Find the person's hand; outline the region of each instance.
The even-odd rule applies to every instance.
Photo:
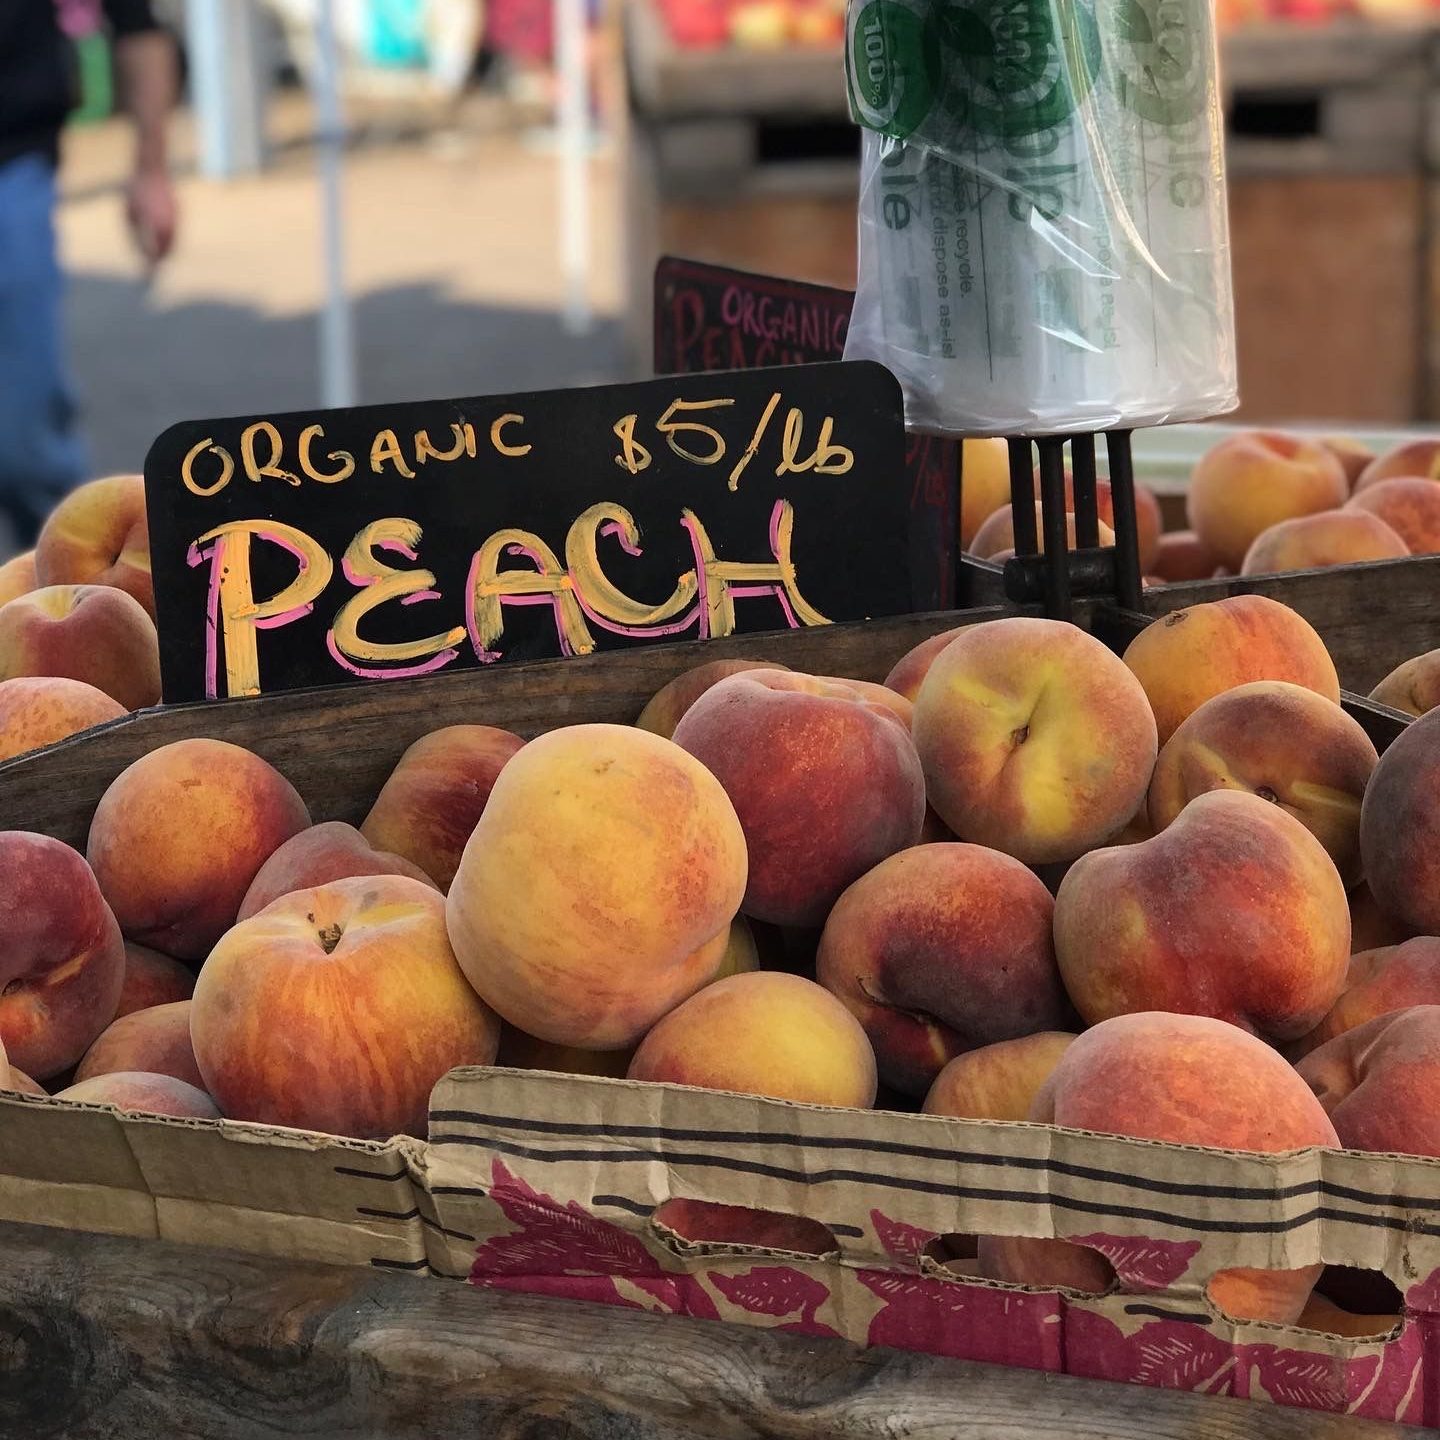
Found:
[[[167,170],[161,169],[138,169],[128,185],[126,201],[127,218],[137,245],[148,265],[153,267],[166,257],[173,247],[178,221],[178,212],[174,189]]]

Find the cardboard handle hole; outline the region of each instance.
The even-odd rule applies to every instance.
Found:
[[[963,1276],[974,1276],[978,1274],[978,1257],[979,1237],[971,1234],[946,1233],[937,1236],[926,1244],[921,1253],[925,1260],[953,1274]]]
[[[1403,1319],[1403,1297],[1399,1289],[1383,1272],[1346,1266],[1328,1266],[1320,1277],[1297,1323],[1299,1327],[1352,1338],[1377,1337],[1391,1334]]]
[[[838,1253],[840,1247],[831,1229],[815,1219],[773,1211],[676,1197],[661,1204],[651,1215],[651,1223],[666,1241],[689,1245],[722,1246],[739,1249],[776,1250],[818,1257]]]
[[[1046,1291],[1061,1289],[1083,1295],[1101,1295],[1113,1289],[1117,1282],[1115,1269],[1107,1257],[1090,1247],[1061,1239],[1027,1237],[983,1236],[979,1238],[976,1271],[980,1276]]]

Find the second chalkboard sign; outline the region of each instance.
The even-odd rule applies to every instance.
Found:
[[[355,680],[378,680],[666,640],[762,631],[903,613],[912,608],[901,392],[893,377],[879,365],[852,362],[693,376],[587,389],[189,422],[171,427],[152,447],[145,470],[165,701],[231,697]]]

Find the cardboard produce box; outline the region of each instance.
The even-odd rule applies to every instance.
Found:
[[[35,1097],[0,1097],[0,1219],[191,1242],[254,1253],[379,1267],[984,1360],[1425,1423],[1440,1423],[1440,1162],[1349,1153],[1235,1154],[1022,1125],[815,1107],[682,1088],[494,1069],[454,1071],[434,1091],[428,1137],[369,1143],[252,1124],[137,1117]],[[560,724],[632,718],[655,689],[699,661],[746,654],[818,673],[878,679],[915,643],[983,612],[914,617],[500,668],[490,672],[141,713],[0,767],[0,827],[36,828],[77,843],[105,786],[132,759],[167,741],[203,734],[248,745],[277,765],[310,801],[315,820],[358,819],[399,753],[420,733],[465,718],[534,734]],[[1321,1262],[1383,1271],[1405,1297],[1405,1318],[1364,1339],[1226,1319],[1204,1296],[1205,1279],[1228,1266],[1293,1268]],[[966,1272],[967,1237],[1004,1233],[1067,1237],[1106,1256],[1118,1278],[1102,1296],[1061,1295],[978,1280]],[[1082,609],[1088,624],[1119,642],[1144,619]],[[1382,748],[1404,719],[1350,699]]]

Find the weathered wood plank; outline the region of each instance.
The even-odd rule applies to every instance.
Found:
[[[774,660],[800,670],[879,681],[912,645],[967,618],[958,611],[610,652],[383,683],[286,693],[247,700],[167,707],[137,713],[53,747],[0,764],[0,828],[41,831],[83,848],[91,816],[103,790],[128,764],[159,745],[197,736],[220,738],[253,750],[279,768],[304,796],[315,819],[359,822],[403,750],[421,735],[446,725],[483,722],[529,736],[565,724],[587,722],[632,723],[647,700],[671,678],[702,662],[739,657]],[[1001,612],[967,612],[970,619]]]
[[[278,1436],[417,1437],[562,1437],[566,1440],[812,1440],[934,1440],[962,1435],[974,1440],[1191,1440],[1395,1440],[1424,1431],[1248,1402],[1041,1374],[625,1310],[485,1291],[417,1277],[236,1256],[151,1242],[0,1225],[0,1352],[0,1434],[114,1440],[258,1440]]]

